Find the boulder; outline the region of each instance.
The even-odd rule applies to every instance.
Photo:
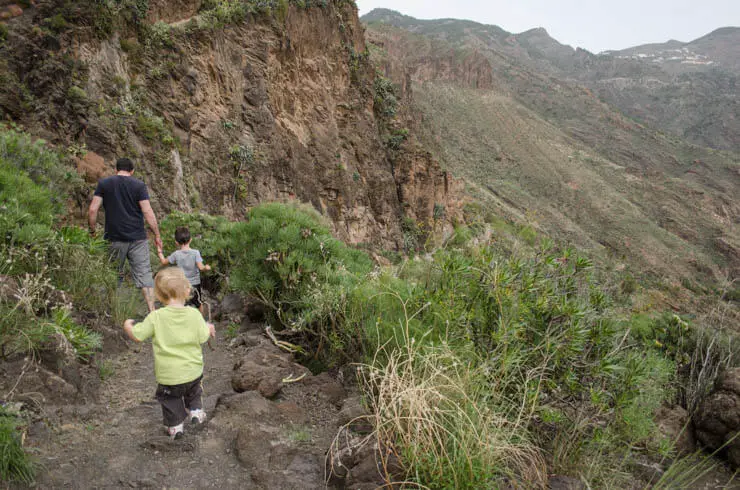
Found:
[[[333,378],[326,371],[316,376],[307,377],[303,382],[305,385],[313,387],[318,396],[322,398],[331,404],[338,405],[346,396],[346,392],[342,384]]]
[[[266,315],[266,308],[264,304],[260,302],[256,301],[252,301],[246,306],[247,316],[248,320],[253,323],[261,323],[265,321]]]
[[[369,416],[369,410],[363,404],[360,396],[347,398],[343,403],[340,411],[337,416],[339,425],[343,426],[347,426],[354,432],[368,433],[372,431],[372,425]]]
[[[740,437],[734,438],[740,428],[740,368],[734,368],[726,371],[717,379],[713,391],[700,405],[694,419],[696,437],[699,442],[712,452],[722,448],[721,452],[726,455],[729,461],[735,468],[740,467]]]
[[[223,394],[218,397],[215,408],[217,413],[225,411],[231,414],[241,415],[253,417],[258,417],[269,416],[275,409],[274,404],[254,391],[249,391],[242,393],[233,393]]]
[[[673,442],[675,449],[679,456],[685,456],[691,454],[696,451],[696,443],[694,435],[694,428],[687,411],[680,406],[668,407],[662,406],[656,411],[655,418],[658,428],[662,434]]]
[[[227,320],[241,325],[241,323],[245,314],[245,306],[243,298],[237,294],[227,294],[223,299],[219,305],[216,317],[222,320]]]
[[[328,483],[341,488],[394,488],[394,482],[403,480],[403,469],[398,459],[393,452],[379,444],[375,436],[355,436],[345,430],[335,439],[336,443],[331,447],[326,459],[326,472]]]
[[[307,414],[295,404],[290,402],[276,403],[266,399],[255,391],[220,396],[214,418],[228,420],[236,430],[236,439],[234,445],[237,459],[250,474],[252,482],[259,488],[282,488],[291,489],[324,488],[321,459],[321,452],[309,448],[291,436],[290,428],[296,423],[304,424],[307,420]]]
[[[265,397],[270,398],[276,395],[284,385],[283,380],[289,377],[297,378],[304,375],[308,376],[310,373],[308,369],[294,362],[291,355],[270,344],[261,344],[251,350],[235,365],[231,383],[235,392],[242,392],[255,390]]]

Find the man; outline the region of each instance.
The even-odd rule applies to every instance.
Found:
[[[144,222],[146,221],[154,235],[155,243],[158,250],[163,248],[157,221],[151,206],[146,185],[141,181],[133,177],[134,167],[133,162],[127,158],[121,158],[116,161],[116,175],[105,178],[99,181],[88,211],[88,220],[90,233],[95,234],[98,211],[102,203],[105,210],[105,238],[110,242],[111,252],[118,262],[119,278],[123,278],[124,262],[128,259],[135,286],[141,289],[150,312],[154,311],[153,281],[148,242]]]

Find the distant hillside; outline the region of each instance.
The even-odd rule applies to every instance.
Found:
[[[627,58],[642,60],[660,64],[667,70],[684,72],[688,69],[694,70],[701,68],[717,68],[728,72],[740,73],[740,27],[724,27],[716,30],[691,42],[685,43],[673,40],[664,43],[643,45],[617,51],[610,51],[602,54],[622,59]]]
[[[396,82],[415,111],[405,120],[449,169],[471,182],[471,191],[505,214],[530,222],[563,239],[617,257],[664,277],[719,277],[740,272],[740,204],[734,196],[740,195],[740,157],[695,146],[634,121],[603,101],[586,84],[565,75],[567,65],[598,68],[605,58],[550,42],[544,29],[508,36],[498,28],[465,21],[419,21],[387,11],[375,11],[363,18],[372,57],[383,73]]]
[[[393,26],[465,49],[489,52],[494,55],[504,55],[514,60],[517,65],[531,69],[544,76],[550,76],[586,87],[603,100],[627,115],[660,130],[673,133],[693,144],[740,152],[740,28],[729,27],[720,29],[689,43],[672,41],[662,44],[654,44],[596,55],[584,50],[563,45],[554,39],[541,27],[518,34],[508,33],[499,27],[449,19],[433,20],[418,20],[390,10],[377,9],[362,18],[366,24]]]

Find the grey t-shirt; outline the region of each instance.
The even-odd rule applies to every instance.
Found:
[[[189,250],[178,250],[172,253],[168,258],[169,264],[176,265],[182,269],[186,277],[193,286],[200,284],[200,272],[196,264],[204,262],[199,251],[195,249],[191,249]]]

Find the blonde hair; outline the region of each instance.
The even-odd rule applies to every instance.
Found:
[[[154,291],[158,300],[164,304],[174,301],[184,301],[188,299],[191,287],[182,269],[178,267],[167,267],[156,274]]]

